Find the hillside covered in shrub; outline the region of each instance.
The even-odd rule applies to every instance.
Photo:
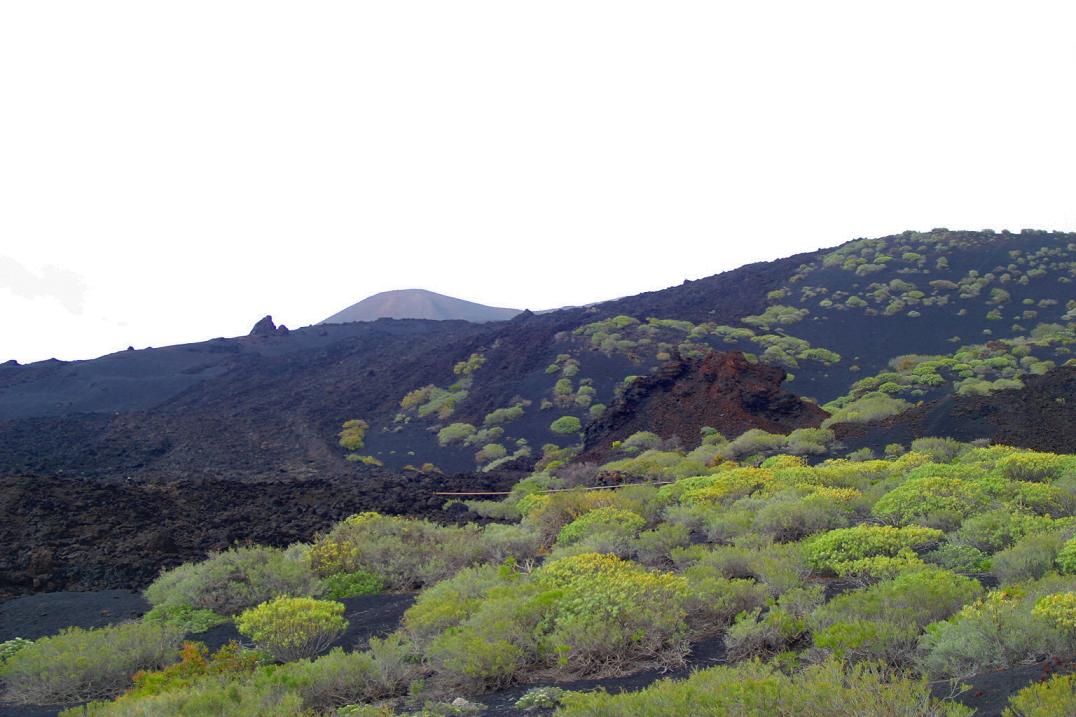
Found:
[[[612,460],[585,470],[570,463],[550,464],[519,482],[504,500],[470,502],[470,510],[495,522],[454,526],[372,512],[355,514],[309,541],[284,548],[238,547],[162,572],[144,593],[154,607],[141,621],[2,644],[0,670],[6,700],[35,704],[88,702],[63,713],[65,717],[144,715],[440,715],[540,713],[574,716],[670,714],[967,717],[973,714],[1055,717],[1076,712],[1072,670],[1076,656],[1076,455],[1033,452],[1005,446],[931,438],[887,446],[885,458],[805,460],[824,429],[798,429],[779,446],[757,437],[728,439],[708,426],[692,447],[665,444],[655,433],[635,433],[613,448]],[[394,631],[366,642],[328,648],[348,626],[341,600],[385,592],[417,595]],[[212,653],[197,641],[213,625],[235,625],[237,640]],[[591,688],[608,677],[649,674],[620,695]],[[1009,692],[998,675],[1021,675],[1029,663],[1043,666],[1043,680],[1026,679]],[[648,681],[686,665],[698,667],[688,678]],[[693,664],[693,654],[716,652],[723,665]],[[494,708],[503,693],[514,695],[511,708]],[[615,474],[619,487],[595,486]]]

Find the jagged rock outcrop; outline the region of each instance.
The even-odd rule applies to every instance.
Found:
[[[829,415],[816,404],[805,400],[781,386],[787,375],[779,368],[748,361],[741,352],[712,352],[700,360],[676,359],[665,364],[656,372],[633,382],[599,420],[589,426],[585,435],[584,460],[605,460],[613,441],[621,440],[638,431],[651,431],[664,438],[678,437],[683,446],[698,445],[701,427],[709,426],[732,438],[753,427],[781,434],[798,428],[817,426]]]
[[[268,337],[277,334],[277,328],[273,320],[271,315],[267,315],[254,324],[249,336],[253,336]]]

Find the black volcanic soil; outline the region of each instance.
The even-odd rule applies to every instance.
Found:
[[[350,514],[365,510],[431,517],[445,522],[460,519],[461,512],[441,510],[447,498],[434,495],[435,490],[506,490],[521,476],[510,474],[471,477],[387,476],[376,479],[243,482],[205,479],[164,484],[70,478],[0,478],[0,599],[29,592],[142,588],[164,568],[205,557],[207,552],[236,544],[255,543],[283,546],[308,539]]]
[[[24,596],[0,603],[0,643],[19,637],[32,640],[55,634],[64,628],[76,626],[86,629],[96,628],[139,618],[149,609],[149,605],[140,593],[127,590],[106,590],[93,592],[55,592]]]
[[[838,424],[834,429],[838,439],[850,448],[868,447],[880,453],[886,444],[895,442],[908,446],[913,439],[924,436],[948,436],[963,441],[985,438],[994,443],[1061,453],[1076,453],[1076,367],[1061,366],[1043,375],[1026,377],[1024,389],[998,391],[988,396],[963,397],[952,395],[914,407],[897,416],[867,424]]]
[[[667,363],[658,373],[635,380],[602,417],[586,429],[584,460],[602,461],[613,441],[623,439],[638,431],[652,431],[663,438],[678,437],[684,446],[697,445],[702,426],[711,426],[727,436],[734,437],[753,427],[776,433],[787,433],[797,428],[817,426],[829,415],[815,404],[804,400],[780,387],[786,375],[782,369],[748,361],[740,352],[712,352],[700,360],[679,360]]]

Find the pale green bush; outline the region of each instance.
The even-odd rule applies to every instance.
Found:
[[[818,630],[839,622],[853,622],[859,620],[917,625],[921,628],[932,622],[945,619],[979,596],[983,590],[977,581],[934,567],[926,567],[906,573],[863,589],[838,595],[812,615],[812,622]]]
[[[1009,584],[1021,581],[1041,578],[1053,569],[1058,555],[1066,541],[1063,534],[1055,532],[1029,534],[1018,541],[1011,547],[997,553],[991,558],[991,572],[1003,584]]]
[[[45,704],[71,703],[112,697],[131,685],[131,677],[136,671],[158,669],[175,660],[183,635],[182,629],[173,625],[157,623],[130,622],[91,630],[69,628],[54,636],[42,638],[20,649],[4,661],[0,675],[6,685],[4,699],[18,703]]]
[[[188,606],[196,610],[209,610],[222,615],[233,615],[244,609],[281,595],[304,596],[320,594],[322,586],[312,572],[308,561],[303,555],[267,547],[253,547],[227,550],[199,563],[187,563],[161,574],[145,591],[145,596],[152,605],[169,607]]]
[[[925,682],[894,675],[874,665],[867,664],[847,667],[834,659],[788,675],[773,666],[754,661],[731,666],[722,666],[700,671],[685,680],[662,680],[640,691],[611,695],[603,691],[565,693],[559,717],[653,717],[657,715],[691,715],[695,717],[970,717],[973,710],[935,699]]]
[[[314,572],[323,576],[364,571],[380,577],[387,589],[406,590],[428,585],[480,560],[483,552],[480,528],[472,525],[463,527],[437,525],[429,521],[385,516],[375,513],[361,513],[338,523],[328,534],[318,538],[309,554]]]
[[[919,641],[918,666],[922,672],[932,678],[964,678],[984,672],[1014,666],[1042,654],[1064,654],[1069,649],[1065,635],[1032,613],[1038,596],[1062,586],[1047,581],[1041,584],[1023,585],[992,591],[982,598],[966,606],[948,620],[930,625]]]

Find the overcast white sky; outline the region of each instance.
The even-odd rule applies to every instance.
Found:
[[[378,290],[421,287],[493,305],[535,309],[582,303],[669,286],[750,262],[914,227],[1076,229],[1076,12],[1072,2],[603,2],[571,1],[203,2],[34,2],[0,3],[0,360],[80,359],[123,349],[243,334],[266,312],[292,327],[313,323]]]

